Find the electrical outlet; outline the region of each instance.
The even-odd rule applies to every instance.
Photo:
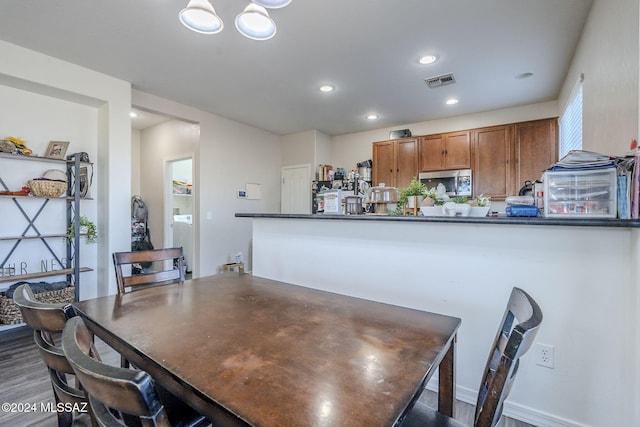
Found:
[[[554,370],[554,346],[548,344],[536,343],[535,347],[536,363],[537,365],[546,367]]]

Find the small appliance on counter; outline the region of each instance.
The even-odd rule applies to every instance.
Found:
[[[472,197],[472,173],[471,169],[463,169],[461,170],[452,170],[429,172],[424,172],[419,174],[419,179],[421,183],[426,185],[428,189],[434,188],[441,184],[445,187],[446,194],[452,197],[465,196]]]
[[[508,217],[537,217],[539,213],[539,209],[535,204],[535,198],[531,195],[523,195],[521,194],[517,196],[510,196],[505,199],[507,206],[505,210]]]
[[[347,215],[357,215],[363,213],[363,197],[359,195],[350,195],[345,197],[345,211]]]
[[[342,194],[342,190],[337,189],[333,190],[328,190],[324,192],[324,214],[336,214],[338,215],[343,213],[342,204],[343,199]]]
[[[370,213],[381,214],[388,214],[396,209],[399,198],[398,190],[394,187],[386,187],[384,183],[380,183],[378,187],[370,187],[368,201]]]

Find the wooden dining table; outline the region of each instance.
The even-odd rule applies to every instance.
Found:
[[[245,275],[220,275],[188,280],[182,284],[161,285],[121,295],[113,295],[72,303],[94,334],[127,358],[133,365],[148,372],[156,381],[207,417],[217,426],[396,426],[419,397],[434,372],[439,366],[439,411],[452,416],[455,410],[454,371],[456,333],[461,321],[454,317],[381,303]]]

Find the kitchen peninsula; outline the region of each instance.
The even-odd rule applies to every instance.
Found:
[[[457,397],[470,403],[475,400],[488,349],[512,287],[517,285],[530,293],[540,304],[545,316],[536,342],[554,346],[553,369],[536,365],[536,346],[523,358],[514,388],[505,406],[505,414],[535,425],[559,426],[612,425],[637,425],[632,402],[637,384],[631,373],[640,368],[635,350],[640,334],[640,310],[638,257],[640,253],[640,221],[634,220],[516,218],[501,217],[473,218],[266,214],[240,213],[235,216],[253,221],[252,271],[254,275],[353,296],[460,317],[462,322],[458,337],[457,368]]]

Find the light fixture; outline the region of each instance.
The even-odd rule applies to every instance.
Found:
[[[235,18],[235,26],[240,33],[249,38],[255,40],[267,40],[271,38],[275,35],[277,29],[275,23],[265,8],[274,9],[285,7],[293,0],[257,0],[250,2],[248,6]],[[216,13],[209,0],[190,0],[186,7],[179,14],[179,18],[183,25],[196,32],[207,34],[215,34],[221,32],[224,26],[222,20]]]
[[[320,86],[319,89],[322,92],[331,92],[335,90],[335,86],[334,86],[330,84],[324,84]]]
[[[284,7],[291,3],[291,0],[253,0],[253,2],[265,8],[275,9]]]
[[[459,101],[459,100],[455,98],[451,98],[446,101],[447,106],[448,105],[454,105],[458,103]]]
[[[367,115],[364,117],[368,120],[377,120],[379,117],[379,115],[374,113],[372,113]]]
[[[423,56],[419,58],[418,62],[421,64],[425,65],[433,63],[437,60],[437,57],[433,55],[426,55],[428,56]]]
[[[277,30],[275,22],[271,19],[265,8],[252,2],[245,8],[243,12],[238,15],[235,20],[235,26],[240,33],[249,38],[255,40],[267,40],[273,37]]]
[[[130,111],[130,116],[131,118],[135,118],[139,117],[139,114],[138,113],[134,111]]]
[[[221,32],[224,26],[222,21],[216,13],[213,7],[208,0],[190,0],[186,8],[182,9],[179,14],[180,21],[188,28],[196,32],[206,34],[215,34]]]

